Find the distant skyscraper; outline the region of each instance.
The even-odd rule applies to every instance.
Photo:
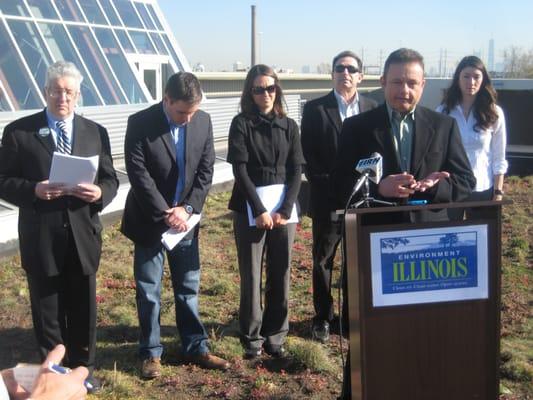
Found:
[[[309,65],[305,65],[303,66],[302,67],[302,73],[310,73],[311,71],[311,67]]]
[[[488,54],[488,70],[490,71],[494,71],[494,39],[491,38],[489,41]]]

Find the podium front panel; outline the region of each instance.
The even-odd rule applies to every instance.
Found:
[[[347,258],[348,295],[350,323],[350,349],[352,399],[385,400],[425,400],[498,399],[499,382],[498,371],[499,344],[500,264],[500,241],[499,208],[495,207],[494,218],[461,222],[403,223],[391,225],[365,225],[365,215],[355,213],[347,214],[345,243]],[[478,232],[473,227],[485,227],[486,241],[477,243],[487,248],[480,250],[487,255],[484,260],[487,276],[487,294],[473,290],[473,297],[480,293],[480,298],[442,300],[442,292],[446,290],[445,285],[422,296],[417,288],[412,291],[418,300],[413,304],[380,305],[374,305],[373,288],[376,284],[376,274],[372,275],[371,236],[386,237],[389,232],[405,232],[405,240],[397,240],[390,245],[400,246],[409,239],[412,250],[419,244],[408,233],[428,232],[436,236],[440,232],[453,232],[448,236],[442,235],[442,247],[446,248],[454,239],[458,249],[462,241],[466,245],[471,242],[472,235],[462,233]],[[423,277],[419,260],[406,267],[404,274],[416,273],[416,278]],[[459,277],[465,268],[456,260],[444,264],[445,274],[450,274],[452,263]],[[455,277],[448,282],[468,286],[468,282]],[[395,278],[403,278],[403,284],[409,280],[398,268]],[[435,237],[423,238],[419,241],[435,242]],[[398,299],[409,299],[409,289],[406,295]],[[467,288],[457,293],[469,293]],[[454,238],[454,231],[459,235]]]

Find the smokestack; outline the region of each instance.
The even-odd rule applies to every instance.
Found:
[[[256,38],[257,40],[256,33],[256,11],[255,13],[256,6],[252,4],[251,9],[251,62],[250,67],[252,67],[256,64],[257,58],[257,47]]]

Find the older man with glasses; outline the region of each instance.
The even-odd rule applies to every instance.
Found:
[[[315,311],[312,327],[312,336],[317,341],[328,342],[331,322],[338,326],[338,322],[334,317],[333,299],[331,293],[331,280],[335,254],[341,238],[340,225],[336,219],[332,219],[329,195],[330,191],[330,177],[337,151],[337,144],[342,125],[345,118],[364,112],[376,107],[377,103],[358,94],[357,86],[363,79],[362,60],[352,51],[343,51],[334,57],[332,64],[333,90],[326,95],[308,102],[304,108],[301,126],[301,140],[306,163],[305,173],[310,185],[310,213],[313,223],[313,299]]]
[[[74,109],[80,95],[80,86],[83,78],[74,64],[59,60],[48,68],[45,85],[46,109],[15,121],[5,127],[0,148],[0,197],[19,208],[19,241],[22,266],[27,274],[34,328],[42,361],[59,343],[66,346],[65,366],[73,368],[83,366],[89,369],[89,381],[94,391],[100,385],[92,375],[95,362],[96,338],[96,274],[100,261],[102,227],[98,214],[116,196],[118,181],[113,166],[108,135],[105,128],[75,113]],[[94,182],[71,185],[48,182],[54,152],[77,156],[99,156],[99,164]]]

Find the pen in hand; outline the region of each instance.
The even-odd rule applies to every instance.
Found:
[[[71,372],[71,369],[55,364],[51,361],[48,364],[48,370],[51,372],[58,374],[67,374]],[[91,383],[87,380],[84,380],[84,385],[87,390],[89,390],[93,389],[93,387]]]

